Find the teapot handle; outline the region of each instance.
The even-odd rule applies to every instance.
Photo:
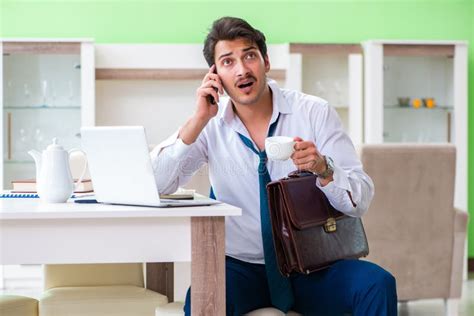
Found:
[[[86,153],[82,150],[77,148],[73,148],[68,151],[68,153],[69,157],[71,153],[74,152],[80,152],[86,157],[84,166],[80,176],[77,182],[74,186],[74,188],[73,192],[77,191],[77,190],[79,186],[82,182],[85,175],[86,174],[88,165]]]

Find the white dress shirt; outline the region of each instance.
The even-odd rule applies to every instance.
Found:
[[[178,136],[179,131],[153,149],[151,154],[157,187],[160,193],[170,193],[186,183],[190,178],[203,164],[208,163],[210,181],[217,200],[242,208],[242,216],[226,218],[226,254],[241,260],[254,263],[264,263],[264,258],[260,222],[259,178],[258,172],[259,157],[244,144],[238,135],[239,133],[251,139],[245,127],[234,111],[230,99],[220,98],[218,114],[207,125],[193,144],[186,146]],[[363,170],[351,140],[345,132],[336,111],[323,99],[291,90],[280,89],[275,82],[269,79],[268,83],[272,91],[273,111],[270,124],[280,115],[274,135],[300,137],[304,140],[314,142],[321,153],[332,158],[335,166],[332,182],[321,188],[319,181],[315,183],[326,195],[331,204],[337,209],[351,216],[362,216],[368,208],[374,193],[373,182]],[[268,161],[267,166],[271,179],[276,180],[284,177],[296,168],[291,159],[284,161]]]

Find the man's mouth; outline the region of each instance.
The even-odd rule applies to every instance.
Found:
[[[248,87],[254,84],[252,83],[254,82],[249,82],[247,83],[246,83],[238,85],[239,88],[243,88]]]
[[[241,91],[245,93],[249,93],[251,90],[254,83],[254,80],[245,80],[238,84],[237,86]]]

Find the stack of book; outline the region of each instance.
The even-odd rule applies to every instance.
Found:
[[[196,191],[191,189],[177,188],[179,189],[175,192],[171,194],[160,194],[160,198],[163,199],[172,199],[181,200],[194,199],[195,192]]]
[[[11,192],[14,193],[35,193],[37,192],[35,179],[27,179],[25,180],[16,180],[12,181],[12,188]],[[92,180],[88,179],[83,179],[74,193],[84,193],[93,192]],[[77,183],[77,178],[75,181],[75,186]]]

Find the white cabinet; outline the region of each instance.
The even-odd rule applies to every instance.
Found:
[[[290,53],[287,74],[286,88],[297,90],[326,99],[337,111],[346,131],[356,145],[362,143],[363,120],[362,103],[363,64],[362,49],[359,44],[290,44],[289,49]]]
[[[364,43],[365,74],[365,98],[364,137],[366,143],[401,142],[432,143],[450,142],[456,145],[457,151],[455,205],[467,210],[467,43],[460,41],[395,41],[373,40]]]
[[[3,189],[10,189],[12,180],[35,178],[35,164],[27,152],[31,149],[43,150],[51,142],[53,137],[57,137],[60,144],[67,149],[80,146],[79,130],[81,125],[94,125],[95,118],[94,103],[95,96],[94,85],[94,48],[92,40],[74,39],[2,39],[0,43],[2,54],[0,69],[2,76],[0,84],[0,102],[3,117],[0,130],[2,142],[2,152],[3,162],[0,168],[0,176]]]

